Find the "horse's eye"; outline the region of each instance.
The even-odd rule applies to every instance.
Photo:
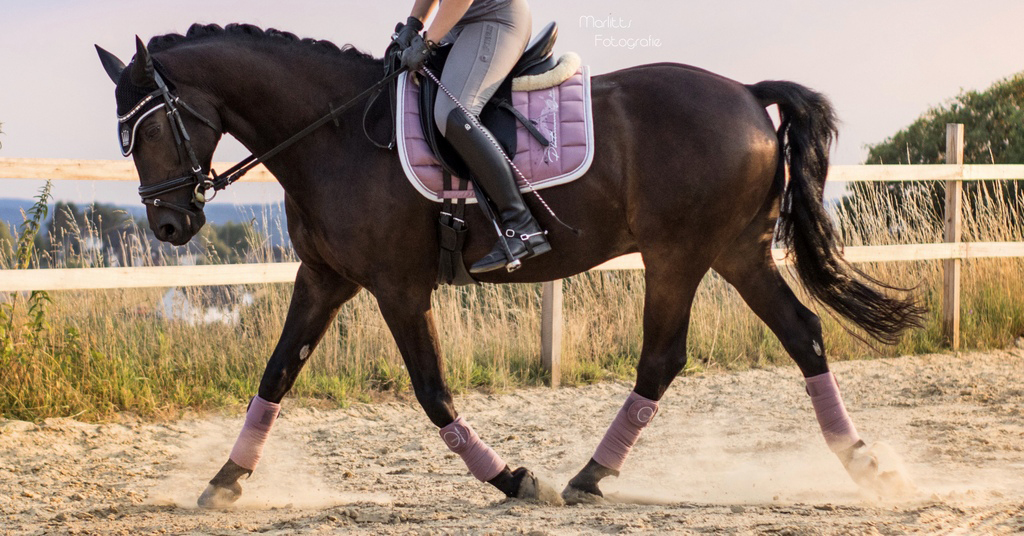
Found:
[[[161,125],[157,124],[153,124],[146,128],[144,132],[144,137],[148,140],[153,140],[158,137],[162,130]]]

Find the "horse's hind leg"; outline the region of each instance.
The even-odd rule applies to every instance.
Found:
[[[774,333],[801,370],[826,443],[836,454],[855,481],[862,486],[886,494],[902,491],[901,477],[896,473],[879,472],[878,459],[860,438],[844,406],[838,386],[826,360],[820,319],[800,302],[778,271],[770,253],[770,226],[765,225],[761,232],[740,238],[715,263],[713,268],[737,289],[747,304]]]
[[[280,408],[280,401],[289,390],[342,304],[359,292],[359,286],[330,272],[319,272],[304,263],[299,268],[286,320],[281,337],[265,369],[258,392],[258,396],[253,398],[247,411],[246,421],[229,458],[199,498],[198,503],[201,507],[212,508],[223,507],[236,501],[242,492],[238,479],[253,472],[260,457],[271,426]]]
[[[377,289],[375,293],[381,312],[391,331],[406,364],[417,399],[433,424],[439,428],[439,435],[449,449],[461,457],[470,471],[478,480],[489,483],[508,496],[560,504],[561,500],[557,493],[534,476],[529,470],[522,468],[512,471],[496,452],[479,437],[469,423],[457,414],[450,391],[444,379],[443,365],[430,303],[431,286],[425,285],[421,288]]]
[[[598,486],[599,481],[606,476],[618,475],[630,450],[639,438],[641,432],[657,413],[658,402],[672,381],[686,365],[686,342],[692,302],[701,278],[708,268],[694,256],[679,254],[668,258],[650,255],[645,251],[646,275],[646,288],[643,323],[644,331],[642,352],[637,367],[637,379],[634,389],[620,410],[588,463],[569,483],[562,493],[563,499],[569,504],[600,501],[602,494]]]

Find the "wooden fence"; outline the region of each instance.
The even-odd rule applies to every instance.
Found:
[[[961,262],[966,259],[1001,257],[1024,257],[1024,242],[961,242],[962,181],[1024,179],[1024,165],[963,165],[963,125],[947,125],[947,164],[910,166],[897,165],[847,166],[831,166],[829,173],[829,182],[945,181],[946,187],[944,243],[848,247],[844,249],[845,258],[852,263],[943,260],[943,309],[944,329],[950,348],[959,348],[960,284]],[[299,263],[267,263],[263,264],[108,268],[0,270],[0,291],[53,290],[191,286],[293,282]],[[103,161],[44,159],[0,159],[0,178],[33,179],[138,181],[132,161]],[[542,364],[551,372],[552,386],[559,384],[562,329],[562,287],[560,281],[544,283],[542,293]],[[631,254],[608,261],[592,270],[644,269],[640,254]],[[261,166],[245,176],[246,182],[271,182],[275,178]],[[777,262],[786,263],[784,250],[772,250]],[[214,168],[227,168],[231,164],[219,163]]]

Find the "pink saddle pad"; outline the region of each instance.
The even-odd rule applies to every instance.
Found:
[[[512,162],[537,190],[566,183],[581,177],[589,168],[594,156],[594,141],[589,69],[583,66],[577,73],[558,86],[539,90],[513,92],[513,105],[523,115],[534,122],[536,127],[551,143],[546,147],[529,134],[524,126],[517,123],[517,152]],[[398,150],[403,168],[412,185],[427,199],[439,202],[447,198],[466,198],[468,202],[475,202],[472,186],[465,190],[443,190],[442,170],[424,137],[419,117],[418,98],[419,86],[403,73],[398,80],[399,96],[397,106],[397,134]],[[528,192],[529,186],[519,178],[520,189]]]

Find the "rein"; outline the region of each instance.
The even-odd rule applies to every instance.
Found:
[[[179,105],[212,129],[219,132],[215,125],[178,97],[171,94],[159,73],[154,73],[158,88],[149,95],[163,98],[176,143],[180,151],[183,145],[190,160],[191,170],[189,174],[138,188],[144,204],[170,209],[194,217],[194,212],[187,207],[161,200],[158,196],[184,188],[194,189],[191,203],[201,209],[207,201],[212,200],[218,192],[238,180],[251,169],[268,160],[329,122],[337,124],[339,116],[360,101],[397,77],[405,69],[397,69],[337,108],[330,105],[329,112],[303,129],[259,156],[251,154],[221,174],[211,169],[210,175],[202,171],[181,116]],[[214,189],[214,195],[206,198],[205,191]]]

